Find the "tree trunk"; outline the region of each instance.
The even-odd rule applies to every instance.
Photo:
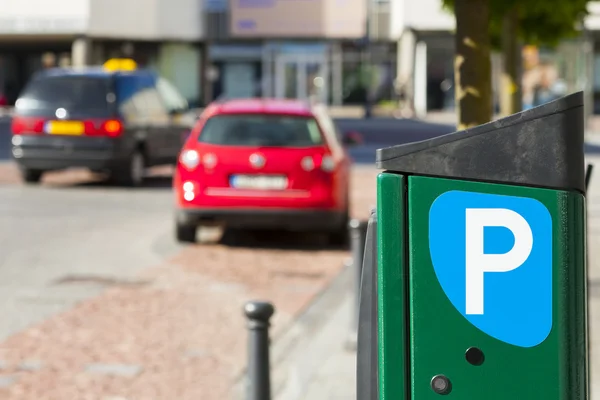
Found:
[[[511,10],[507,12],[503,18],[502,27],[502,41],[503,67],[500,90],[501,98],[500,108],[502,116],[507,116],[522,111],[522,93],[521,70],[522,59],[521,48],[518,42],[517,34],[518,28],[518,10],[516,5]]]
[[[458,130],[490,122],[492,118],[492,97],[491,74],[490,43],[488,28],[490,20],[490,9],[489,0],[455,0],[456,33],[455,38],[455,94],[458,117]]]

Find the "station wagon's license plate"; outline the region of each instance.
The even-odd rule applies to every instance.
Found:
[[[85,131],[84,124],[79,121],[48,121],[45,126],[45,133],[53,135],[83,135]]]
[[[230,179],[230,183],[231,187],[241,189],[275,190],[281,190],[286,189],[288,182],[287,177],[283,176],[254,175],[233,175]]]

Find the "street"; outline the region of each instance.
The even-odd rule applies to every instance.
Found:
[[[174,244],[172,234],[171,196],[167,178],[150,179],[149,187],[138,190],[113,189],[86,181],[84,174],[51,175],[42,187],[30,187],[9,183],[2,186],[2,237],[5,250],[0,268],[3,321],[2,328],[0,397],[4,399],[82,398],[86,392],[99,396],[143,396],[152,391],[152,398],[168,398],[176,388],[177,398],[221,399],[240,373],[245,361],[245,331],[241,308],[244,302],[255,297],[266,298],[278,305],[274,321],[274,333],[284,329],[294,317],[341,269],[346,252],[326,248],[315,238],[258,238],[234,245],[179,246]],[[359,167],[355,175],[357,187],[373,186],[374,171]],[[356,196],[365,218],[374,194],[372,188],[367,199]],[[3,166],[2,176],[14,174],[14,168]],[[50,390],[47,381],[55,381]]]
[[[34,400],[67,398],[114,399],[225,399],[233,386],[240,381],[246,357],[246,333],[242,307],[245,301],[258,298],[272,301],[277,308],[271,332],[275,341],[291,327],[295,320],[338,275],[349,253],[324,246],[318,237],[267,234],[188,246],[178,245],[173,238],[171,181],[169,168],[156,168],[141,189],[112,188],[84,170],[48,174],[40,187],[22,185],[12,162],[0,163],[0,214],[3,251],[0,267],[0,310],[3,316],[0,333],[0,399]],[[401,142],[419,140],[452,131],[452,127],[412,121],[382,120],[364,121],[338,120],[341,130],[357,130],[364,135],[366,144],[351,151],[356,162],[352,178],[352,216],[365,219],[375,203],[374,149]],[[600,173],[595,173],[590,192],[590,280],[593,374],[598,371],[600,336],[595,328],[599,323],[600,251],[596,244],[600,229],[600,183]],[[352,368],[338,368],[334,360],[328,360],[325,381],[336,385],[335,390],[353,388]],[[8,134],[1,134],[2,152],[8,157]],[[334,371],[345,371],[341,380]],[[311,387],[311,393],[323,391]]]
[[[461,400],[600,400],[600,1],[509,2],[497,0],[403,0],[298,2],[274,0],[168,0],[6,0],[0,12],[0,326],[0,400],[428,400],[440,395]],[[582,171],[583,158],[595,167],[589,181]]]
[[[277,307],[272,330],[274,336],[285,330],[298,314],[339,273],[348,254],[343,250],[326,248],[320,238],[294,235],[243,237],[232,243],[225,237],[221,243],[189,246],[178,245],[174,242],[170,168],[153,170],[141,189],[111,188],[98,177],[78,170],[47,174],[39,187],[21,184],[15,165],[8,160],[0,164],[2,238],[5,251],[0,266],[2,326],[0,332],[0,397],[4,399],[46,399],[120,396],[124,398],[171,398],[175,392],[177,399],[221,399],[240,377],[246,358],[246,332],[241,308],[244,302],[256,298],[271,300]],[[353,173],[353,215],[364,219],[375,202],[375,169],[358,165]],[[8,155],[9,137],[5,129],[2,136],[3,154]]]

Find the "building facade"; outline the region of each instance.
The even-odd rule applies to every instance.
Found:
[[[141,65],[154,66],[180,89],[192,103],[199,101],[201,86],[198,79],[201,66],[200,53],[203,32],[201,3],[195,0],[11,0],[3,2],[3,8],[0,14],[0,91],[10,104],[14,102],[20,91],[34,72],[44,67],[57,66],[100,64],[110,57],[125,56],[135,58]]]
[[[235,97],[256,96],[299,98],[315,98],[331,106],[362,105],[368,100],[377,105],[396,104],[401,93],[411,99],[417,112],[421,114],[434,110],[452,110],[454,106],[454,16],[443,8],[441,0],[64,0],[5,0],[0,17],[0,94],[12,103],[33,72],[46,66],[100,64],[111,57],[132,57],[141,65],[155,68],[183,93],[192,106],[203,106],[219,96]],[[582,38],[561,44],[556,50],[525,48],[524,87],[526,105],[542,79],[557,79],[567,91],[585,89],[596,112],[600,111],[600,2],[592,2]],[[499,55],[493,55],[494,88],[498,86],[501,61]]]
[[[286,98],[315,98],[330,105],[362,104],[367,97],[378,99],[390,97],[395,68],[395,45],[386,38],[380,41],[369,41],[367,31],[368,3],[364,0],[307,0],[299,2],[284,0],[239,0],[225,1],[213,0],[206,4],[208,55],[213,71],[212,98],[222,96],[246,96],[257,95]]]

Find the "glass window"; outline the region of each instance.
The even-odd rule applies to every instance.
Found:
[[[367,83],[366,74],[368,67],[366,66],[361,58],[361,54],[357,51],[348,52],[343,55],[342,78],[342,101],[344,105],[364,104],[366,100],[367,90]]]
[[[145,109],[141,110],[144,114],[154,116],[161,116],[167,114],[168,111],[163,102],[158,92],[155,88],[144,88],[139,94],[140,100],[143,101],[144,108]]]
[[[141,81],[138,76],[132,75],[119,75],[116,79],[115,87],[117,102],[121,115],[128,119],[133,119],[141,115],[146,108],[142,92],[143,86]]]
[[[252,115],[219,115],[208,118],[199,136],[199,142],[203,143],[234,146],[260,146],[283,147],[309,147],[323,145],[323,140],[319,128],[314,118],[276,115]]]
[[[136,84],[128,89],[125,86],[125,90],[129,90],[130,95],[132,90],[135,90],[135,104],[138,111],[143,115],[151,117],[165,117],[168,111],[163,101],[156,88],[157,80],[154,74],[143,74],[138,73],[130,75],[121,75],[124,76],[129,76],[135,79]]]
[[[54,115],[57,108],[64,108],[69,115],[84,115],[88,117],[105,117],[111,112],[107,96],[110,91],[108,78],[102,77],[72,76],[62,76],[54,77],[44,76],[33,79],[26,87],[16,104],[16,112],[22,115]]]
[[[187,101],[170,82],[165,79],[161,77],[157,79],[157,84],[156,86],[161,98],[165,105],[168,110],[173,111],[182,111],[188,109],[188,105]]]

